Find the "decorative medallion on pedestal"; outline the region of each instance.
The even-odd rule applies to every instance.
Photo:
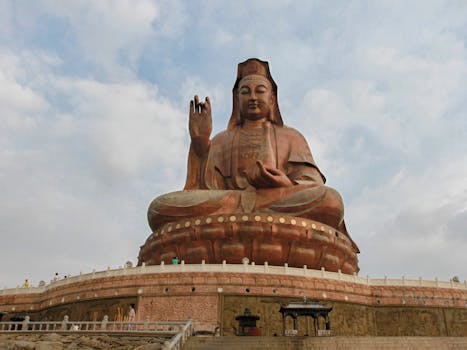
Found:
[[[141,248],[138,264],[159,264],[163,261],[168,262],[175,256],[188,263],[221,263],[224,259],[229,263],[240,263],[244,257],[259,264],[267,262],[271,265],[307,266],[314,269],[324,268],[329,271],[340,271],[351,274],[358,272],[358,248],[347,232],[343,218],[344,209],[341,197],[337,191],[324,185],[326,179],[317,166],[305,139],[298,131],[283,124],[277,100],[277,87],[270,74],[268,63],[255,59],[250,59],[238,65],[237,79],[233,89],[233,108],[227,129],[211,139],[212,124],[210,100],[207,96],[203,103],[196,97],[190,102],[189,123],[191,142],[188,160],[187,180],[183,191],[169,193],[156,198],[151,204],[148,211],[149,224],[153,232]]]

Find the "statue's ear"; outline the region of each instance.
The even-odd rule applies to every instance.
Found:
[[[271,97],[272,106],[271,110],[270,119],[272,123],[281,127],[283,126],[283,123],[281,115],[279,109],[277,101],[277,95],[275,92]]]
[[[274,106],[277,104],[277,99],[275,94],[273,92],[271,95],[271,105]]]

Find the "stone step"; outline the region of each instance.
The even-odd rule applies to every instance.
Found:
[[[184,350],[411,350],[467,350],[467,337],[191,337],[185,345]]]
[[[271,337],[226,337],[206,338],[194,337],[189,340],[183,350],[234,350],[238,349],[245,350],[294,350],[305,349],[302,345],[303,341],[300,339],[285,339],[281,337],[275,337],[275,339],[271,339]]]

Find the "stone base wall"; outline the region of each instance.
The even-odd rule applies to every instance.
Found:
[[[332,335],[337,336],[467,336],[467,308],[460,308],[425,307],[415,306],[371,306],[333,301],[321,301],[327,306],[334,307],[330,314]],[[224,295],[223,299],[222,318],[222,335],[235,335],[235,330],[238,326],[235,316],[243,313],[244,308],[248,307],[252,312],[261,317],[256,326],[261,329],[263,336],[282,335],[282,321],[279,309],[281,304],[285,304],[298,298],[257,296],[242,296]],[[299,335],[313,335],[313,323],[311,318],[298,318]],[[286,329],[293,329],[292,318],[287,318]],[[324,323],[319,327],[324,330]]]
[[[382,280],[372,280],[350,275],[305,269],[282,267],[242,265],[182,265],[150,266],[101,272],[69,278],[44,287],[0,291],[0,312],[7,312],[2,320],[7,320],[13,316],[30,314],[32,320],[59,320],[66,314],[73,320],[100,320],[106,313],[110,320],[114,320],[118,309],[126,313],[131,302],[136,304],[137,320],[142,321],[147,317],[152,321],[185,320],[191,316],[197,328],[212,331],[218,328],[223,335],[233,334],[237,323],[235,319],[247,306],[261,318],[258,324],[264,335],[282,334],[281,316],[278,311],[281,303],[298,300],[304,296],[334,307],[330,317],[333,335],[404,336],[408,335],[429,336],[467,336],[467,286],[461,283],[430,281]],[[311,321],[304,319],[299,321],[300,334],[311,334]]]
[[[209,349],[236,350],[262,350],[266,349],[271,350],[383,350],[463,350],[467,349],[467,338],[455,337],[358,337],[354,336],[350,337],[230,337],[190,337],[184,349],[187,350],[205,350]]]
[[[163,296],[155,295],[148,295],[140,298],[137,306],[138,314],[138,319],[143,320],[147,315],[151,320],[158,321],[182,321],[191,318],[198,324],[214,325],[218,325],[219,304],[217,295],[196,295],[174,296],[167,295]],[[216,328],[211,326],[210,329]]]

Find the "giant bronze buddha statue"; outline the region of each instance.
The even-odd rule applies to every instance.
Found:
[[[189,126],[191,142],[188,158],[188,172],[184,190],[159,196],[150,205],[148,212],[148,222],[153,232],[140,251],[139,263],[156,264],[177,255],[188,263],[197,263],[201,262],[218,263],[225,260],[229,263],[238,263],[245,257],[257,263],[267,262],[271,265],[307,266],[348,273],[358,272],[357,259],[358,248],[348,235],[343,219],[344,209],[341,197],[337,191],[324,185],[326,180],[316,164],[305,139],[297,130],[284,126],[277,100],[277,87],[270,74],[268,63],[255,59],[250,59],[238,65],[237,79],[233,88],[233,108],[227,129],[212,138],[211,102],[207,96],[203,103],[196,95],[190,103]]]

